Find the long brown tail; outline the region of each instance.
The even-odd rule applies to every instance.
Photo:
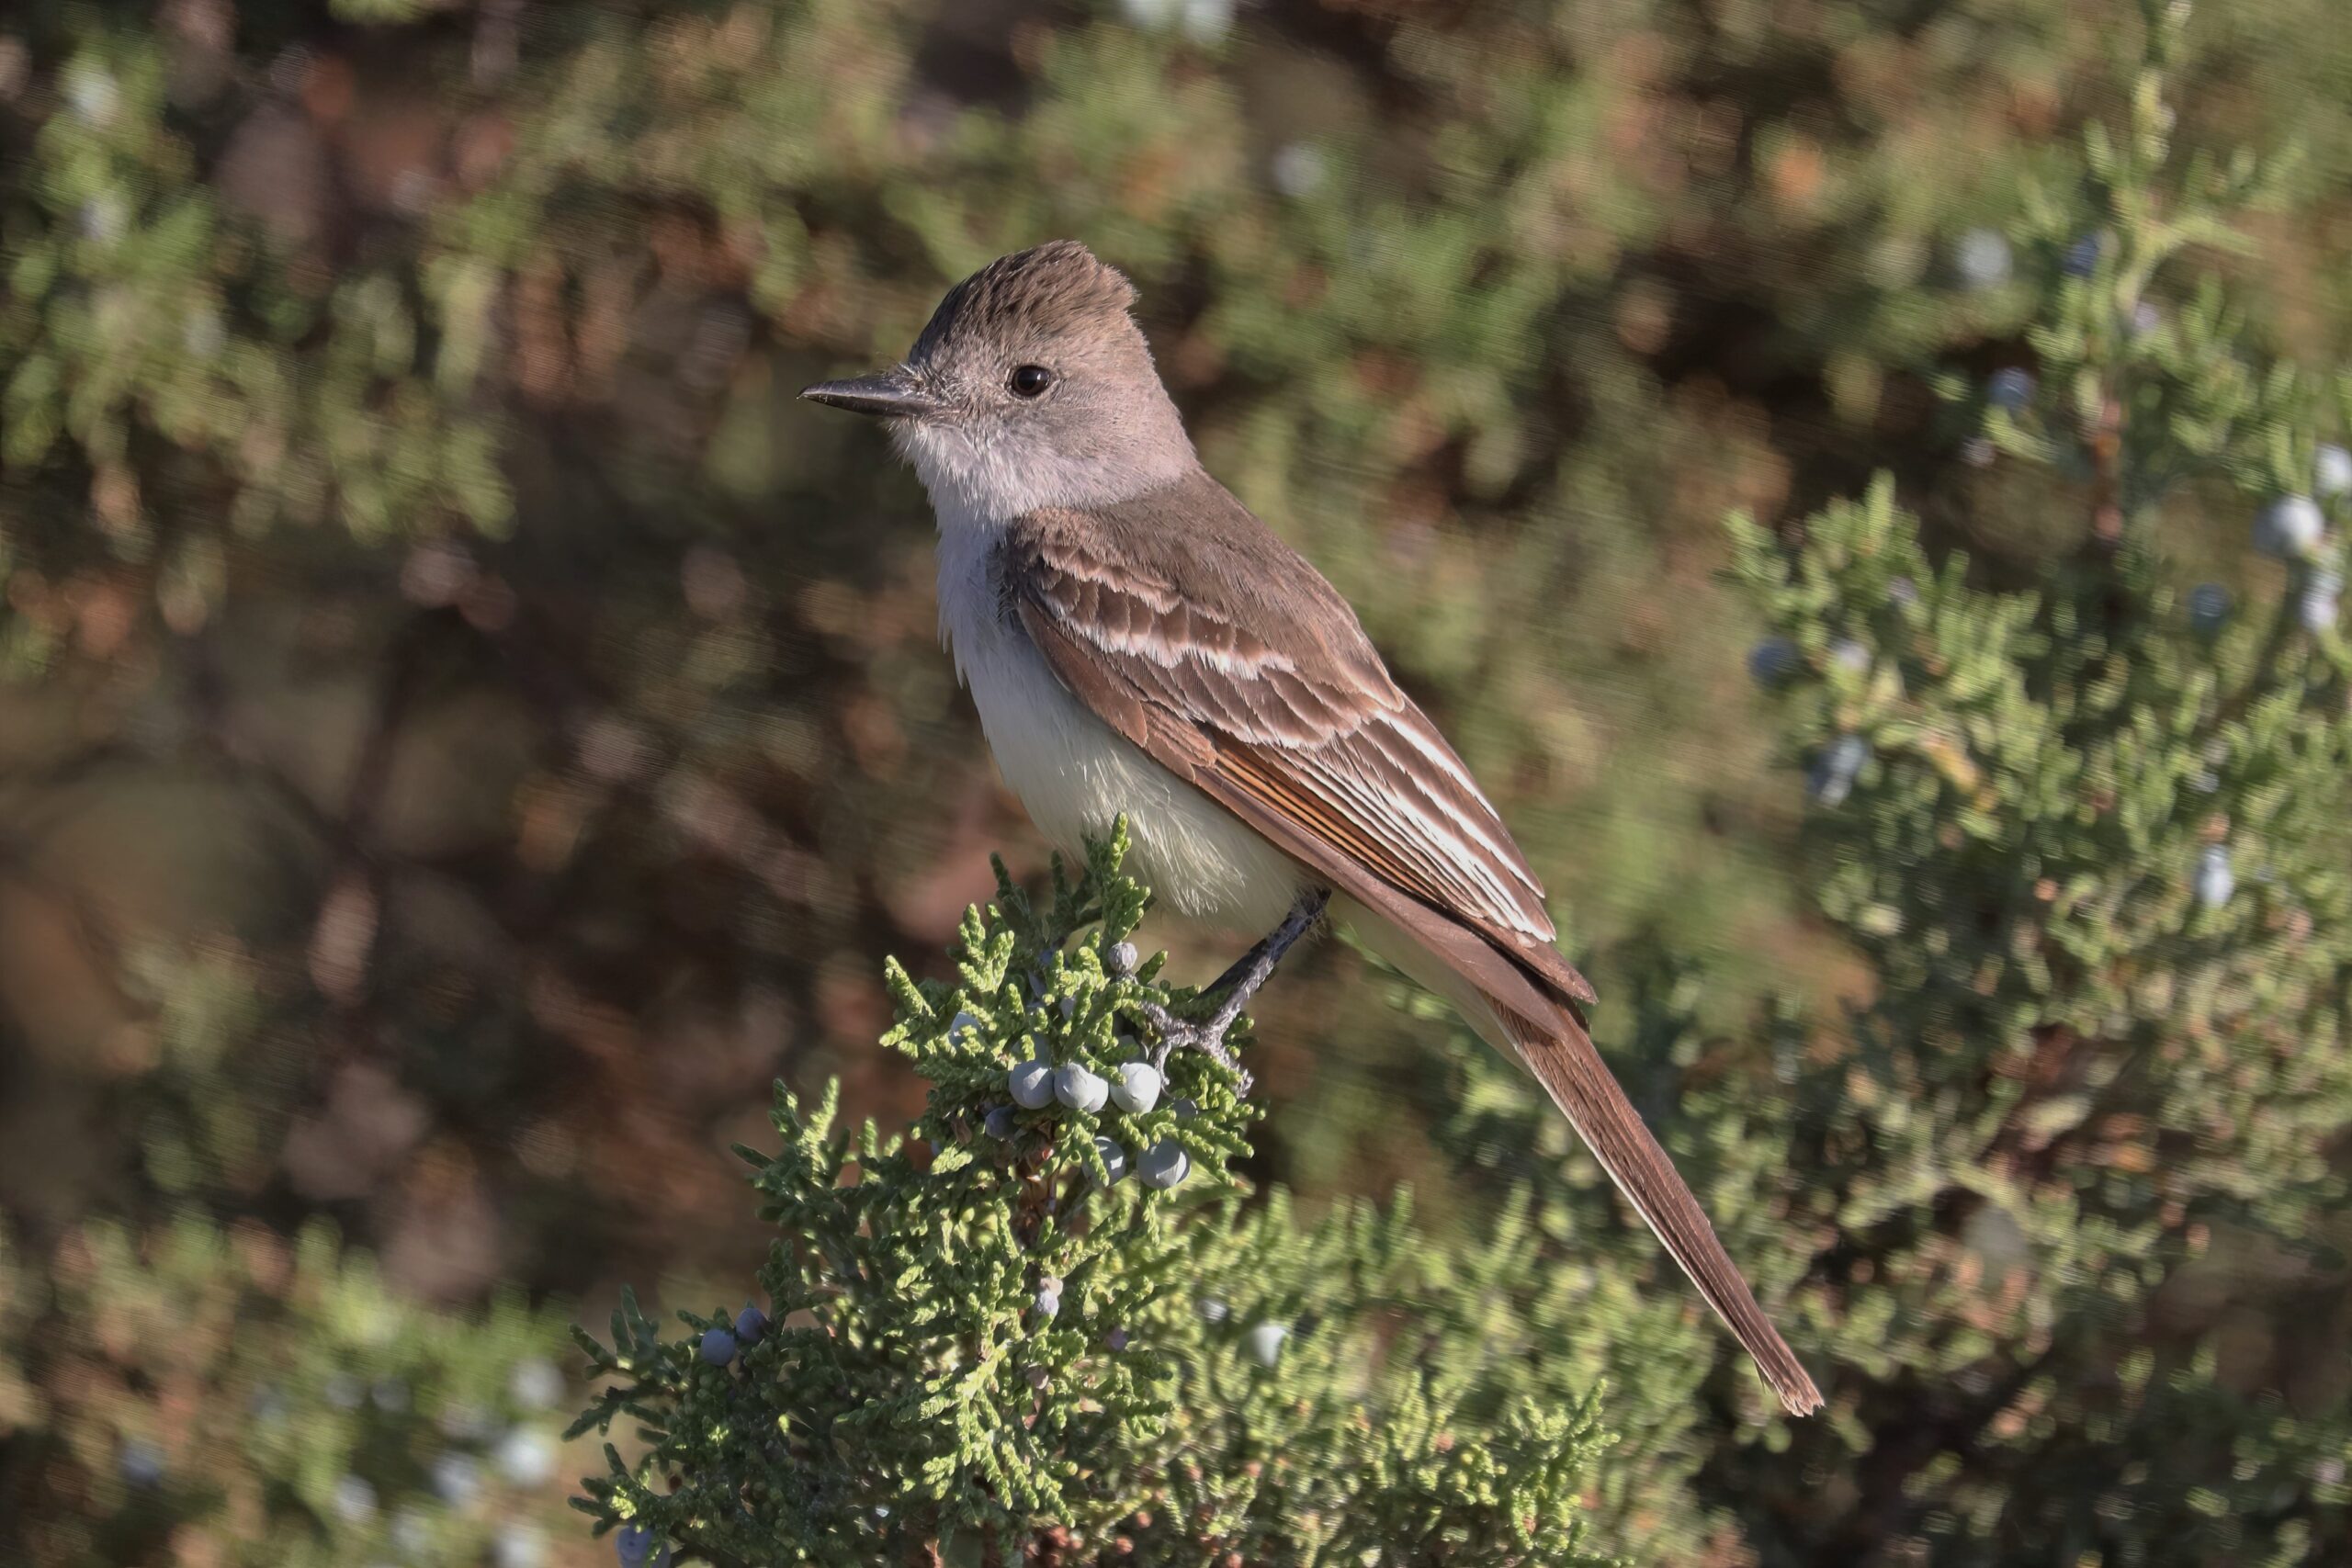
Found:
[[[1822,1407],[1823,1397],[1793,1353],[1762,1311],[1743,1276],[1717,1238],[1697,1201],[1602,1061],[1582,1026],[1565,1005],[1541,1024],[1519,1017],[1509,1006],[1488,998],[1520,1055],[1602,1166],[1749,1355],[1791,1414],[1805,1416]]]

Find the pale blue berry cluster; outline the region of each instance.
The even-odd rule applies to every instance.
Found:
[[[504,1399],[491,1405],[454,1400],[435,1405],[401,1374],[369,1376],[340,1370],[321,1380],[317,1397],[395,1446],[419,1446],[422,1486],[440,1506],[419,1495],[402,1499],[414,1472],[379,1471],[375,1442],[353,1452],[354,1468],[321,1479],[315,1506],[348,1534],[345,1543],[379,1535],[402,1561],[425,1559],[448,1535],[442,1516],[471,1513],[502,1495],[535,1494],[553,1483],[561,1466],[560,1442],[545,1414],[565,1401],[568,1380],[553,1361],[532,1356],[510,1366]],[[484,1560],[497,1568],[541,1568],[548,1557],[548,1534],[539,1525],[520,1517],[501,1519],[490,1529]],[[141,1490],[163,1485],[169,1477],[164,1450],[153,1443],[132,1438],[121,1447],[117,1460],[124,1482]],[[288,1439],[301,1404],[299,1397],[274,1382],[255,1388],[249,1404],[254,1421]]]
[[[2031,372],[2018,367],[2007,367],[1995,371],[1986,382],[1986,403],[2014,416],[2021,413],[2031,404],[2037,387],[2036,379]]]
[[[1242,1333],[1241,1341],[1244,1350],[1261,1366],[1270,1370],[1278,1364],[1283,1347],[1294,1332],[1288,1324],[1272,1319],[1257,1322]],[[1231,1315],[1230,1305],[1219,1297],[1202,1297],[1196,1304],[1202,1320],[1213,1327],[1224,1325]]]
[[[2199,902],[2209,908],[2218,908],[2228,903],[2235,889],[2235,877],[2230,852],[2226,846],[2217,843],[2207,846],[2199,856],[2194,880],[2194,892]]]
[[[1029,1152],[1056,1142],[1054,1129],[1074,1114],[1081,1138],[1072,1147],[1092,1150],[1085,1168],[1104,1186],[1116,1186],[1132,1175],[1146,1188],[1162,1191],[1182,1185],[1192,1173],[1193,1156],[1182,1143],[1115,1119],[1145,1117],[1165,1106],[1180,1122],[1199,1116],[1200,1105],[1191,1094],[1169,1098],[1167,1072],[1132,1032],[1140,1022],[1125,983],[1144,970],[1142,955],[1131,941],[1118,940],[1097,948],[1099,971],[1079,959],[1058,974],[1031,973],[1020,986],[1000,989],[992,980],[962,995],[946,1031],[947,1043],[985,1062],[994,1041],[1010,1041],[1011,1065],[995,1068],[1005,1101],[977,1108],[979,1133],[999,1145]],[[1011,1004],[992,1019],[983,1013],[998,997]],[[1126,1058],[1103,1066],[1104,1055]]]
[[[2014,268],[2013,252],[2006,236],[1996,230],[1980,227],[1962,233],[1953,251],[1953,266],[1964,287],[1986,290],[2007,283]]]
[[[1014,1105],[992,1107],[983,1118],[983,1130],[999,1141],[1009,1142],[1020,1134],[1013,1107],[1038,1111],[1057,1103],[1091,1118],[1112,1105],[1130,1115],[1147,1114],[1158,1105],[1164,1085],[1160,1069],[1141,1058],[1121,1064],[1111,1079],[1079,1062],[1056,1066],[1040,1055],[1015,1064],[1007,1073],[1006,1085]],[[1182,1145],[1167,1139],[1152,1144],[1131,1159],[1128,1150],[1114,1139],[1098,1134],[1092,1141],[1109,1183],[1117,1184],[1132,1168],[1146,1185],[1162,1190],[1181,1184],[1190,1173],[1190,1157]]]
[[[2295,617],[2306,630],[2315,635],[2331,632],[2338,621],[2344,578],[2330,558],[2327,503],[2352,494],[2352,453],[2336,445],[2321,445],[2312,457],[2311,493],[2284,493],[2274,496],[2257,511],[2252,531],[2252,544],[2257,552],[2305,569],[2295,594]]]
[[[2325,516],[2317,503],[2308,495],[2289,494],[2276,497],[2258,512],[2253,533],[2254,548],[2263,554],[2285,560],[2306,558],[2319,544],[2325,533]]]
[[[658,1540],[652,1530],[639,1525],[625,1525],[614,1532],[616,1553],[621,1568],[668,1568],[672,1553],[668,1544]]]
[[[1249,1352],[1261,1366],[1270,1369],[1275,1365],[1291,1331],[1285,1324],[1266,1322],[1254,1325],[1244,1335],[1244,1344]]]
[[[2331,567],[2314,569],[2306,580],[2298,597],[2298,618],[2305,629],[2316,634],[2334,628],[2338,617],[2339,601],[2344,584],[2342,574]]]
[[[1872,750],[1868,740],[1856,733],[1842,734],[1815,757],[1807,774],[1807,790],[1812,798],[1821,806],[1835,807],[1847,800],[1861,771],[1871,759]]]
[[[2231,594],[2222,584],[2208,581],[2198,584],[2190,592],[2188,603],[2191,625],[2199,634],[2211,636],[2219,631],[2228,617],[2232,605]]]
[[[1769,637],[1757,644],[1748,656],[1747,668],[1750,676],[1759,687],[1774,689],[1792,682],[1804,667],[1803,655],[1795,644],[1786,637]]]
[[[769,1321],[765,1313],[756,1305],[747,1304],[736,1317],[731,1325],[722,1323],[714,1324],[704,1331],[698,1342],[697,1352],[703,1362],[715,1367],[725,1367],[733,1362],[740,1351],[758,1343],[765,1335]]]

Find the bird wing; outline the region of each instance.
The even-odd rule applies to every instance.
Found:
[[[1014,522],[997,547],[997,589],[1064,685],[1123,737],[1241,818],[1334,887],[1386,919],[1478,988],[1513,1048],[1794,1415],[1808,1414],[1823,1402],[1805,1371],[1762,1311],[1697,1201],[1592,1046],[1579,1009],[1595,998],[1586,979],[1557,953],[1541,887],[1492,807],[1436,728],[1396,686],[1344,600],[1219,486],[1203,480],[1105,510],[1041,510]]]
[[[1470,927],[1547,993],[1581,1006],[1595,999],[1589,983],[1557,951],[1542,886],[1494,809],[1435,726],[1397,686],[1338,592],[1212,480],[1182,491],[1102,511],[1038,511],[1018,521],[999,547],[999,586],[1061,680],[1125,736],[1358,897],[1366,880]]]

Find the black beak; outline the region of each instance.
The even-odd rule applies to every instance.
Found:
[[[943,405],[922,389],[906,367],[899,367],[857,378],[820,383],[803,389],[801,398],[853,412],[889,418],[916,418],[936,411]]]

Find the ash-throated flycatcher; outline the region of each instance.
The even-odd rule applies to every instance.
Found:
[[[950,290],[902,366],[806,389],[807,399],[881,417],[926,486],[937,515],[941,622],[1001,772],[1046,834],[1069,848],[1127,816],[1135,870],[1180,914],[1251,931],[1273,928],[1196,1043],[1213,1049],[1256,985],[1326,906],[1380,954],[1450,999],[1486,1040],[1526,1066],[1750,1355],[1789,1411],[1805,1415],[1823,1403],[1815,1384],[1763,1313],[1693,1196],[1595,1052],[1582,1021],[1592,989],[1557,950],[1542,888],[1495,811],[1437,728],[1399,689],[1339,592],[1202,468],[1132,316],[1133,287],[1079,243],[1058,241],[996,261]]]

